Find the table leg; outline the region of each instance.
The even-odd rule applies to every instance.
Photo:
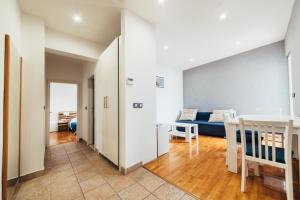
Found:
[[[197,124],[194,128],[194,134],[196,134],[196,138],[197,146],[199,141],[198,132],[198,126]]]
[[[191,127],[185,127],[185,140],[186,142],[190,142],[190,141]]]
[[[229,132],[226,139],[227,141],[227,148],[226,159],[228,166],[228,171],[235,173],[237,173],[237,150],[236,133],[236,129],[237,129],[236,125],[231,125],[229,124],[228,126]]]

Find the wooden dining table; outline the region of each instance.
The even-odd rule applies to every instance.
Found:
[[[236,137],[237,133],[236,133],[240,128],[240,124],[238,120],[242,118],[246,120],[265,121],[285,121],[294,120],[293,125],[294,129],[293,134],[297,137],[293,137],[293,144],[292,148],[297,157],[299,157],[300,155],[300,118],[296,117],[297,118],[293,118],[289,116],[283,116],[263,115],[241,115],[234,119],[230,119],[227,123],[226,139],[227,141],[226,163],[228,166],[228,171],[235,173],[237,173],[237,164],[238,160],[237,141]],[[300,172],[300,168],[299,166],[299,170]]]

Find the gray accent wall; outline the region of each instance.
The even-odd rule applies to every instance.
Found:
[[[286,37],[286,41],[285,45],[286,49],[286,55],[291,54],[292,66],[292,74],[293,86],[293,90],[296,94],[296,98],[294,100],[294,110],[296,115],[300,116],[300,36],[300,1],[298,0],[295,3],[288,30]]]
[[[211,111],[214,109],[228,109],[233,108],[240,114],[255,114],[259,110],[263,109],[272,111],[281,108],[284,114],[289,114],[289,101],[288,78],[288,64],[284,49],[284,42],[281,41],[276,43],[253,50],[227,58],[211,63],[187,70],[183,71],[183,86],[184,108],[197,108],[201,111]]]

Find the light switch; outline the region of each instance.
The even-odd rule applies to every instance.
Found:
[[[133,103],[133,108],[143,108],[143,103]]]

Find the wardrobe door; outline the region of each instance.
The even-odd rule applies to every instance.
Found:
[[[103,118],[102,147],[102,154],[106,157],[117,166],[119,165],[118,160],[119,162],[118,148],[119,144],[118,131],[119,127],[118,116],[118,70],[119,66],[118,49],[118,39],[115,39],[109,47],[105,51],[100,58],[102,71],[104,78],[106,87],[104,91],[103,90],[104,106],[105,108],[103,114],[104,120]]]

